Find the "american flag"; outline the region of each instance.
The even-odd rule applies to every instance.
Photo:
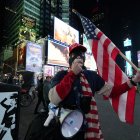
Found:
[[[125,74],[116,63],[115,60],[120,51],[110,39],[101,31],[87,18],[75,11],[73,11],[74,13],[78,15],[78,16],[81,20],[84,30],[86,36],[88,40],[90,46],[92,50],[93,55],[96,62],[98,71],[100,76],[108,83],[114,85],[119,85],[127,81],[128,81],[128,77]],[[135,87],[121,95],[117,98],[109,98],[111,104],[115,112],[118,114],[119,118],[122,122],[133,123],[134,110],[135,100],[135,95],[136,89]]]

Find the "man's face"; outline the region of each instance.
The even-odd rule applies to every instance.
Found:
[[[75,59],[80,59],[82,61],[80,61],[84,66],[85,58],[85,52],[83,52],[80,50],[76,50],[74,51],[70,54],[69,63],[71,67],[72,63]]]
[[[49,82],[51,81],[51,77],[47,77],[49,78],[45,79]]]

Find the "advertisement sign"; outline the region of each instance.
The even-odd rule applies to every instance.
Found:
[[[91,51],[91,50],[86,37],[84,33],[83,36],[83,47],[84,45],[87,49],[87,51],[85,55],[86,56],[85,65],[87,68],[87,69],[96,71],[97,69],[96,63]]]
[[[22,15],[21,21],[21,25],[19,31],[19,40],[26,40],[35,41],[36,39],[36,20],[33,18],[29,17],[25,15]]]
[[[64,66],[68,67],[68,59],[69,55],[68,50],[69,52],[68,46],[64,46],[64,45],[58,43],[51,40],[48,40],[48,62],[47,62],[48,64],[57,65]]]
[[[132,40],[128,38],[126,38],[123,42],[124,47],[131,46],[132,46]]]
[[[54,20],[54,39],[55,39],[67,44],[68,45],[70,45],[76,42],[79,43],[79,32],[77,30],[65,23],[61,20],[55,17]]]
[[[139,69],[140,67],[140,51],[137,51],[138,64]]]
[[[28,42],[26,46],[26,69],[27,71],[36,72],[41,72],[42,70],[42,62],[43,64],[42,59],[42,46],[38,44],[30,42]]]
[[[45,64],[43,69],[44,77],[49,76],[54,76],[54,66],[46,65]]]
[[[25,69],[25,65],[26,51],[26,42],[23,42],[17,46],[18,52],[18,69]]]
[[[131,65],[126,61],[126,70],[125,68],[126,73],[128,76],[132,76],[133,74],[133,70]],[[131,61],[131,51],[125,51],[126,58]]]
[[[18,125],[17,123],[18,107],[17,109],[18,105],[17,106],[18,98],[18,92],[1,92],[0,90],[0,140],[16,140],[18,136],[17,135],[17,129]]]
[[[64,70],[68,70],[68,67],[58,66],[54,66],[54,74],[55,74],[60,71]]]

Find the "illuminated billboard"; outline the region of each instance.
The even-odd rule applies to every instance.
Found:
[[[36,30],[36,20],[35,19],[25,15],[22,15],[21,20],[21,24],[19,30],[19,40],[26,40],[35,41],[36,39],[36,33],[37,35]]]
[[[69,49],[68,51],[68,46],[63,45],[59,43],[52,41],[53,40],[48,40],[48,59],[47,63],[50,64],[64,66],[68,67],[68,59],[69,55],[68,53]]]
[[[43,70],[44,77],[50,76],[54,76],[54,66],[48,65],[44,65]]]
[[[139,69],[140,67],[140,51],[137,51],[138,64]]]
[[[18,53],[17,52],[18,55],[18,69],[25,69],[25,65],[26,53],[26,42],[24,42],[20,43],[17,47],[18,51],[17,49]]]
[[[68,44],[66,45],[70,45],[76,42],[77,43],[79,43],[79,32],[75,29],[67,24],[61,20],[55,17],[54,20],[54,39],[57,40],[61,41],[62,42]]]
[[[132,76],[133,74],[132,66],[127,62],[126,63],[126,70],[125,68],[126,73],[128,76]],[[125,51],[126,58],[131,61],[131,51]]]
[[[26,70],[28,71],[37,72],[41,72],[42,70],[42,62],[43,64],[42,59],[42,46],[38,44],[30,42],[28,42],[26,46]]]
[[[123,41],[124,47],[131,46],[132,44],[132,43],[131,39],[127,38]]]
[[[87,49],[87,51],[85,55],[86,56],[85,65],[87,68],[87,69],[96,71],[97,69],[96,63],[91,51],[91,49],[88,42],[86,37],[84,33],[83,35],[83,47],[84,45]]]

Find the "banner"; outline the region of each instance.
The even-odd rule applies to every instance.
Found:
[[[26,69],[27,71],[36,72],[41,72],[42,70],[42,63],[43,65],[42,57],[42,46],[38,44],[30,42],[28,42],[26,46]]]
[[[18,136],[19,120],[19,87],[10,85],[8,84],[4,84],[0,83],[0,140],[18,140]]]

